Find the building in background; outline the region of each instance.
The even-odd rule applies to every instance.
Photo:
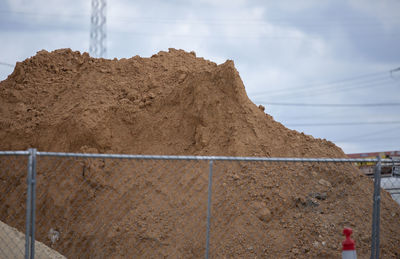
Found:
[[[383,163],[381,169],[381,187],[387,191],[391,194],[393,199],[397,201],[400,205],[400,163]],[[348,157],[353,158],[374,158],[378,157],[391,159],[399,161],[400,159],[400,151],[387,151],[385,152],[361,153],[347,154]],[[373,177],[374,171],[375,163],[364,162],[362,163],[356,163],[360,170],[367,175]]]
[[[400,151],[387,151],[383,152],[361,153],[347,154],[348,157],[353,158],[375,158],[379,156],[383,159],[385,158],[397,160],[400,160]],[[392,163],[394,164],[383,164],[382,167],[382,176],[400,176],[400,165],[396,164]],[[357,163],[357,165],[361,171],[368,175],[373,175],[374,171],[374,167],[375,163],[371,162],[372,163],[365,162],[363,163]]]

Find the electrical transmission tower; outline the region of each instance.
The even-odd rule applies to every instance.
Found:
[[[90,37],[90,44],[89,51],[91,56],[96,57],[105,57],[106,53],[106,27],[105,29],[106,23],[106,0],[92,0],[91,26]]]

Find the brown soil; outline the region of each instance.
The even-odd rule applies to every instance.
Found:
[[[244,86],[231,60],[219,65],[183,51],[171,49],[148,58],[136,57],[118,60],[95,59],[67,49],[51,52],[41,51],[35,56],[17,64],[13,73],[0,84],[0,150],[24,150],[33,146],[42,151],[53,151],[176,155],[209,155],[291,157],[344,157],[344,153],[331,142],[314,138],[285,128],[248,99]],[[60,241],[54,245],[57,250],[68,257],[202,257],[204,252],[204,235],[208,164],[204,162],[179,162],[143,161],[119,162],[108,160],[71,160],[61,163],[58,159],[40,158],[38,165],[38,237],[48,245],[47,234],[50,228],[56,228],[61,234]],[[353,227],[360,259],[369,255],[372,206],[372,182],[350,165],[237,163],[216,162],[213,192],[213,223],[211,235],[211,257],[216,258],[224,257],[309,258],[328,258],[340,256],[341,230],[346,226]],[[385,191],[382,196],[381,239],[382,255],[386,258],[400,258],[400,208]],[[12,179],[15,186],[10,188],[5,176],[0,188],[7,189],[10,194],[0,200],[0,219],[17,228],[23,228],[23,216],[7,217],[10,212],[23,215],[23,205],[10,210],[16,204],[24,204],[17,194],[24,192],[24,173]]]

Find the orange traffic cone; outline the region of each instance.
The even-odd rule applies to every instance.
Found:
[[[342,259],[356,259],[357,257],[355,247],[355,241],[350,238],[350,237],[352,233],[352,229],[348,228],[346,228],[343,230],[343,234],[347,237],[346,238],[342,243]]]

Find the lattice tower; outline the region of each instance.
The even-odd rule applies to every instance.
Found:
[[[92,57],[105,57],[106,53],[106,0],[92,0],[91,26],[90,37],[90,43],[89,52]]]

